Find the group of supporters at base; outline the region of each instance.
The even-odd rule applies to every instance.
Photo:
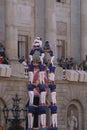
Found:
[[[0,45],[0,64],[8,64],[9,62],[8,63],[8,58],[6,57],[5,50],[4,46],[1,44]]]
[[[46,122],[47,116],[47,108],[49,108],[51,113],[50,128],[48,128],[52,130],[56,130],[58,129],[57,126],[58,128],[57,123],[57,109],[58,109],[56,105],[56,90],[55,92],[56,88],[56,84],[55,86],[54,82],[49,82],[51,83],[47,86],[50,88],[51,96],[51,103],[49,106],[46,102],[46,85],[42,83],[42,84],[39,83],[38,85],[40,93],[39,99],[40,97],[40,102],[38,106],[33,104],[34,100],[34,90],[37,86],[33,83],[28,84],[28,88],[29,102],[29,106],[27,107],[28,115],[28,130],[32,130],[33,128],[34,116],[35,108],[38,108],[38,125],[40,130],[46,130],[48,129],[47,125],[47,120]]]

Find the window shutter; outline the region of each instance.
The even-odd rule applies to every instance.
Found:
[[[61,0],[61,3],[65,3],[65,0]]]

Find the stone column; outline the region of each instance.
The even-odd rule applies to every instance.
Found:
[[[81,60],[84,60],[87,54],[87,0],[81,0]]]
[[[71,37],[71,44],[70,48],[71,52],[71,57],[72,57],[77,61],[75,62],[80,62],[80,0],[72,0],[71,3],[71,35],[70,33]]]
[[[18,38],[17,23],[17,1],[19,0],[6,0],[6,53],[10,61],[11,66],[12,70],[12,75],[18,77],[23,77],[24,75],[24,69],[22,65],[22,63],[21,65],[18,61]]]
[[[17,17],[16,19],[17,12],[16,14],[17,6],[17,0],[6,0],[6,53],[9,59],[12,60],[17,60],[18,58],[18,52],[17,47],[18,49],[17,44],[18,38],[17,40],[18,36],[17,31],[17,27],[16,27],[17,25],[16,21]]]
[[[46,40],[48,40],[52,45],[52,50],[54,51],[55,59],[55,64],[56,62],[56,57],[57,59],[56,55],[57,57],[56,50],[56,39],[57,41],[56,36],[56,0],[45,0],[45,2],[46,10],[45,8],[46,13],[45,11],[46,16],[45,14],[46,18],[45,21],[46,19],[45,24],[45,36]]]
[[[34,2],[35,6],[35,36],[40,36],[44,42],[44,38],[45,30],[44,32],[45,28],[45,0],[35,0],[35,4]]]

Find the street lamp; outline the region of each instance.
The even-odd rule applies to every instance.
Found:
[[[4,117],[6,121],[7,124],[8,113],[9,111],[6,105],[5,105],[3,109]]]
[[[21,109],[20,110],[19,103],[21,99],[22,98],[19,98],[17,94],[16,94],[14,98],[12,98],[13,102],[13,104],[12,108],[9,108],[5,105],[3,109],[4,119],[5,117],[6,125],[9,121],[10,122],[12,127],[14,127],[14,129],[17,129],[19,126],[21,122],[26,121],[27,117],[27,108],[25,107]],[[10,112],[12,113],[12,117],[10,119],[9,115],[9,111]],[[20,116],[22,112],[24,115],[24,116],[22,119]]]

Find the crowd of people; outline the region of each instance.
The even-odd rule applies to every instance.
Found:
[[[0,64],[8,64],[9,62],[7,57],[6,56],[5,50],[4,46],[0,43]]]
[[[68,69],[79,70],[85,70],[86,72],[87,68],[87,61],[86,60],[82,62],[79,64],[76,63],[73,57],[69,58],[65,58],[63,55],[60,59],[57,59],[58,65],[64,69]]]

